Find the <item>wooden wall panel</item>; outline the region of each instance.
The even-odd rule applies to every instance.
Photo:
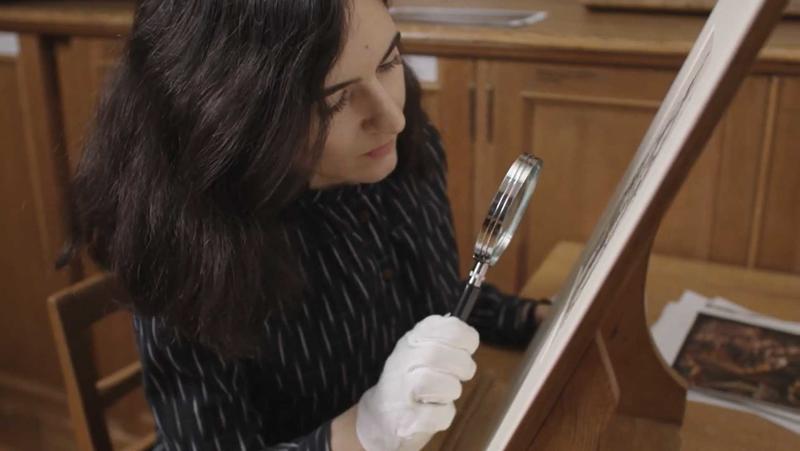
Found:
[[[531,94],[525,103],[524,122],[525,126],[523,146],[544,160],[541,183],[538,187],[525,230],[529,237],[508,251],[518,253],[518,268],[507,275],[513,277],[513,289],[518,289],[556,243],[563,239],[585,240],[590,235],[630,160],[653,114],[653,106],[630,106],[614,105],[603,99],[595,103],[590,98],[576,100],[553,97],[548,99]],[[515,264],[510,259],[508,265]]]
[[[435,83],[423,84],[423,106],[441,133],[448,160],[448,192],[453,212],[460,262],[461,274],[465,277],[471,265],[476,230],[473,218],[474,160],[474,146],[469,127],[475,116],[474,87],[475,62],[466,59],[438,58],[439,80]]]
[[[760,234],[756,263],[757,267],[800,273],[800,82],[800,78],[787,77],[779,79],[775,118],[774,138],[765,185],[765,207],[763,213],[763,227]]]
[[[485,103],[495,122],[486,125],[491,131],[480,135],[485,145],[479,150],[481,187],[476,198],[477,205],[486,205],[511,162],[522,152],[530,152],[545,160],[542,175],[526,219],[497,267],[491,271],[489,279],[506,290],[517,290],[557,242],[565,239],[586,240],[624,171],[671,80],[671,73],[654,71],[542,65],[497,62],[488,68],[485,79],[478,83],[487,90]]]
[[[45,303],[46,296],[61,285],[62,281],[53,276],[52,263],[45,258],[46,245],[42,242],[41,223],[36,204],[41,204],[40,189],[34,185],[40,182],[30,166],[28,147],[25,140],[21,115],[18,78],[18,63],[15,59],[5,58],[0,60],[0,118],[0,214],[0,275],[0,288],[3,312],[0,316],[0,371],[35,383],[53,386],[61,386],[60,371],[48,324]]]
[[[69,271],[55,271],[54,263],[63,243],[65,226],[63,189],[65,180],[63,150],[60,139],[59,100],[56,86],[51,77],[55,66],[49,46],[35,35],[21,34],[20,39],[20,54],[16,60],[3,59],[0,78],[1,90],[0,151],[2,158],[0,182],[2,245],[0,289],[3,293],[3,314],[0,321],[0,370],[30,383],[50,387],[61,385],[61,378],[45,308],[45,299],[51,293],[69,284],[75,275]]]
[[[70,172],[73,173],[81,154],[82,145],[100,93],[112,68],[115,64],[123,41],[115,39],[75,37],[58,42],[55,51],[59,69],[58,75],[61,94],[63,101],[63,115],[65,140],[69,161]]]
[[[723,121],[712,136],[704,154],[719,154],[718,173],[713,206],[713,221],[710,237],[710,249],[705,258],[717,262],[745,266],[749,265],[750,247],[757,230],[756,217],[759,206],[758,196],[764,141],[768,139],[765,130],[770,120],[768,109],[771,82],[769,77],[752,76],[746,79],[725,115]],[[690,175],[690,181],[702,176],[696,169]],[[703,155],[697,166],[702,166],[710,157]]]
[[[43,267],[50,269],[43,274],[57,284],[64,284],[77,279],[80,273],[80,265],[71,266],[69,271],[56,272],[52,270],[53,264],[59,255],[65,240],[67,227],[66,202],[66,187],[68,175],[62,135],[61,108],[55,76],[56,67],[50,41],[35,34],[24,33],[19,35],[20,53],[17,63],[19,104],[21,115],[21,130],[25,138],[25,146],[31,178],[38,223],[37,227],[42,245],[42,257]]]
[[[662,222],[654,247],[656,252],[677,256],[742,265],[746,265],[750,235],[753,231],[760,158],[766,117],[769,82],[767,77],[751,77],[745,81],[717,127]]]
[[[62,115],[64,139],[70,176],[75,172],[99,96],[113,67],[116,63],[123,41],[118,39],[83,37],[72,37],[68,39],[56,41],[54,51],[58,67],[57,75],[62,105]],[[81,258],[84,277],[100,271],[83,250]]]
[[[504,257],[489,278],[507,290],[517,290],[557,242],[563,240],[583,241],[588,238],[637,148],[674,76],[673,72],[636,69],[545,65],[499,62],[486,65],[485,77],[478,69],[479,83],[485,85],[484,103],[493,120],[485,125],[486,133],[481,133],[476,164],[480,169],[475,211],[487,204],[497,184],[513,159],[524,150],[544,159],[542,178],[528,216]],[[760,168],[764,144],[769,138],[764,132],[768,122],[769,77],[752,76],[744,83],[660,226],[654,249],[663,254],[746,265],[753,238],[758,232],[758,191],[764,177]],[[780,242],[785,243],[789,232],[782,230]],[[788,125],[790,113],[782,112]],[[788,271],[790,265],[783,263],[781,267]],[[775,208],[768,205],[765,215]],[[791,199],[777,201],[788,205]]]

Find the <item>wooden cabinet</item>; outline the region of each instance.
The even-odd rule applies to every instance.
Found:
[[[115,65],[123,44],[122,39],[95,37],[85,37],[77,36],[55,42],[54,53],[58,68],[57,77],[63,111],[64,140],[69,162],[70,172],[73,173],[79,159],[83,141],[99,95],[107,77]]]
[[[497,186],[513,160],[524,151],[544,159],[544,169],[527,217],[502,259],[490,273],[488,279],[507,291],[517,291],[559,240],[586,241],[630,161],[676,73],[670,69],[488,60],[458,60],[439,58],[441,82],[427,88],[425,105],[444,136],[451,165],[450,186],[463,273],[468,269],[474,239]],[[800,166],[797,129],[800,111],[800,82],[794,77],[753,73],[742,85],[664,219],[654,246],[662,254],[796,273],[800,267],[800,187],[794,174]]]
[[[667,71],[509,62],[484,62],[479,67],[478,76],[486,111],[478,135],[480,142],[476,165],[482,169],[476,175],[476,202],[486,205],[512,161],[522,152],[530,152],[544,160],[540,181],[525,221],[496,268],[490,272],[490,279],[506,290],[518,290],[557,241],[568,239],[581,241],[587,239],[624,171],[674,75]]]
[[[423,83],[423,105],[431,120],[440,131],[448,160],[448,193],[452,208],[462,274],[469,270],[476,230],[473,222],[474,208],[475,141],[473,136],[475,115],[475,60],[452,58],[438,58],[438,81],[430,83]]]
[[[791,272],[800,273],[800,175],[800,94],[800,77],[783,77],[774,80],[770,97],[769,124],[767,131],[765,152],[762,156],[762,177],[758,180],[761,197],[758,206],[760,213],[760,220],[757,232],[757,245],[752,253],[752,261],[756,267]]]
[[[479,62],[477,70],[477,81],[485,107],[479,123],[475,157],[476,175],[475,224],[508,166],[520,152],[531,152],[544,160],[544,169],[530,211],[518,235],[489,278],[505,289],[517,291],[558,240],[587,240],[628,165],[675,74],[672,70],[507,62]],[[745,81],[661,225],[654,248],[660,253],[755,267],[773,242],[759,231],[767,226],[780,228],[781,242],[796,242],[786,211],[798,206],[797,187],[788,195],[766,191],[762,185],[773,179],[772,153],[795,163],[782,142],[789,130],[781,131],[779,140],[773,128],[793,112],[788,104],[800,105],[800,95],[787,92],[791,85],[774,77],[755,75]],[[778,99],[770,98],[771,87],[777,84],[787,93]],[[771,269],[793,270],[792,262],[776,263]],[[779,186],[788,187],[792,182],[784,180]]]
[[[0,160],[0,285],[2,312],[0,316],[0,393],[21,389],[26,378],[34,376],[42,385],[57,386],[61,382],[57,357],[49,331],[44,300],[49,294],[68,283],[68,278],[52,269],[50,228],[45,226],[50,218],[47,211],[51,192],[40,185],[51,184],[46,168],[40,168],[40,164],[46,164],[31,150],[30,135],[23,133],[26,125],[23,111],[29,111],[28,96],[24,97],[20,91],[22,62],[12,58],[0,58]]]
[[[541,180],[527,216],[511,246],[488,278],[507,291],[518,291],[558,241],[585,241],[594,227],[703,21],[699,18],[588,13],[574,0],[496,0],[491,6],[548,10],[548,19],[534,27],[510,31],[400,23],[406,52],[437,57],[438,81],[423,84],[423,105],[442,134],[450,167],[448,189],[453,211],[463,276],[469,268],[474,239],[493,194],[510,163],[522,152],[531,152],[545,160]],[[122,45],[132,17],[132,2],[66,2],[62,5],[14,2],[0,6],[0,29],[20,33],[20,56],[0,59],[0,228],[4,252],[0,260],[0,289],[6,296],[0,331],[0,393],[18,390],[34,397],[59,390],[58,368],[43,301],[49,293],[96,269],[87,263],[71,272],[54,272],[52,266],[66,231],[63,213],[67,177],[74,171],[97,97]],[[781,24],[722,120],[662,224],[655,244],[657,253],[800,274],[800,151],[800,24]],[[118,315],[94,330],[99,367],[106,372],[135,357],[128,318]],[[486,0],[470,0],[470,6],[487,6]],[[464,2],[436,0],[441,5],[456,5]],[[420,3],[416,0],[397,0],[396,4]]]

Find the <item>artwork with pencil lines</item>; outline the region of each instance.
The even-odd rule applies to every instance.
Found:
[[[678,189],[690,166],[683,163],[697,157],[725,106],[729,103],[744,75],[741,62],[753,60],[772,26],[757,28],[755,24],[767,17],[776,21],[780,18],[780,1],[766,0],[720,0],[698,36],[605,210],[566,281],[554,297],[554,307],[528,347],[507,399],[495,416],[496,426],[486,449],[504,449],[509,444],[545,385],[554,387],[551,377],[563,355],[579,356],[577,336],[586,339],[597,325],[584,320],[608,280],[613,276],[619,285],[620,278],[637,270],[631,267],[618,265],[643,264],[641,259],[631,257],[646,253],[643,243],[649,243],[668,204],[665,200]]]

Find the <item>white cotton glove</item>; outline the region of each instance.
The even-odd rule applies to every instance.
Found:
[[[436,432],[448,429],[455,415],[454,401],[462,394],[461,382],[472,378],[477,367],[472,357],[479,344],[479,335],[477,331],[456,317],[431,315],[418,323],[399,340],[386,362],[378,383],[363,394],[357,406],[356,430],[360,443],[368,451],[420,450]]]

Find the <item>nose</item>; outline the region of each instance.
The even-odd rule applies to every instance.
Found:
[[[365,129],[370,132],[389,135],[390,134],[395,135],[400,133],[405,128],[405,117],[403,111],[403,102],[399,99],[394,98],[391,91],[378,80],[374,78],[368,85],[369,108],[362,124]]]

